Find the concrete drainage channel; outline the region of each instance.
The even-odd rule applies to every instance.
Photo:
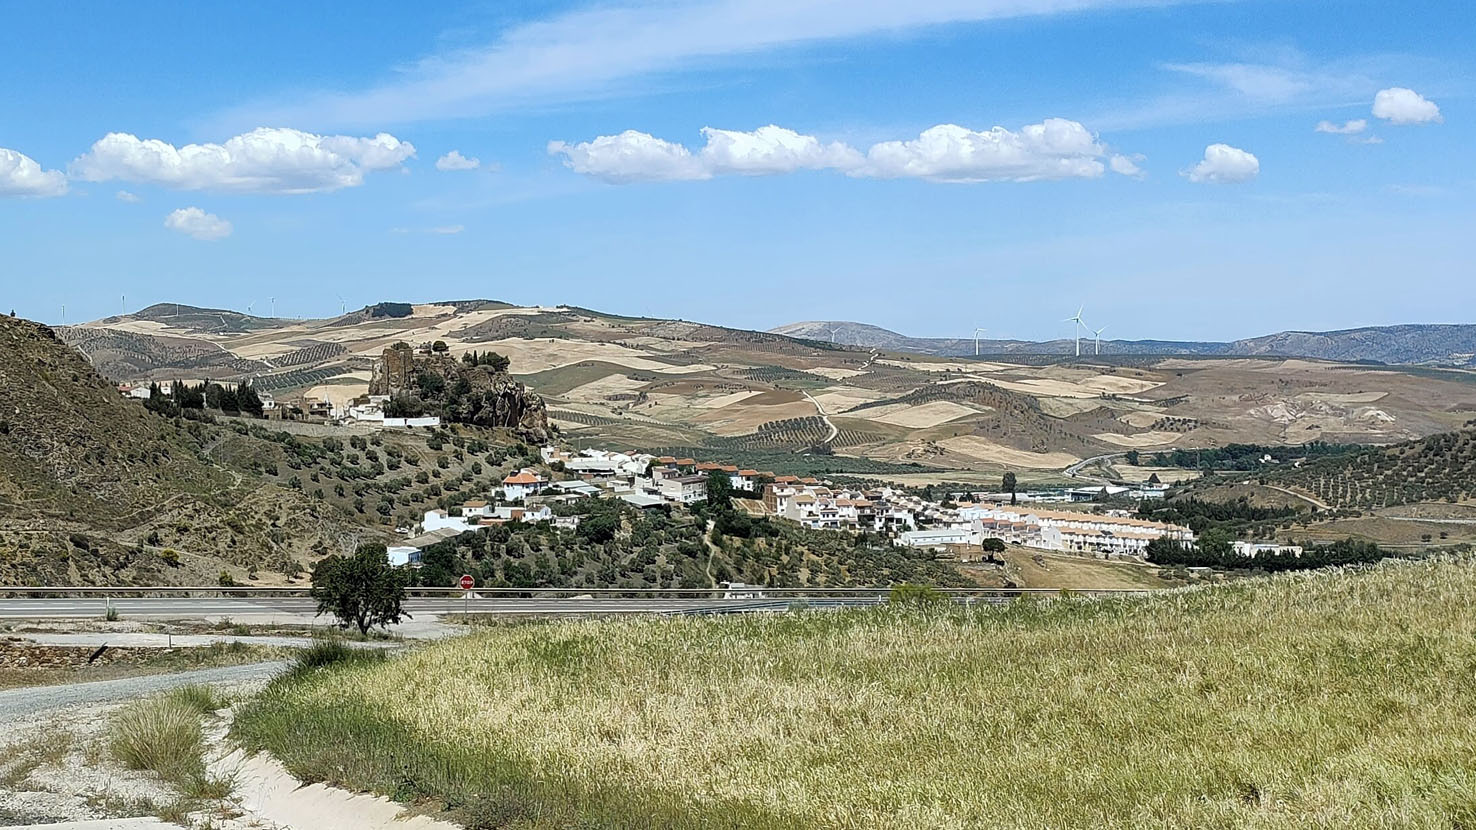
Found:
[[[245,826],[261,826],[291,830],[461,830],[460,826],[421,815],[407,814],[401,805],[384,797],[355,793],[322,784],[308,785],[292,776],[279,761],[263,754],[248,755],[237,747],[208,761],[211,774],[229,776],[234,782],[232,800],[251,822]],[[208,745],[220,748],[230,747],[226,737],[230,722],[230,710],[221,710],[218,721],[208,730]]]

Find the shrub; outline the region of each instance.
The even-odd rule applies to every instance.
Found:
[[[948,601],[948,595],[931,586],[906,583],[902,583],[892,587],[889,593],[889,604],[904,604],[927,605],[940,603]]]

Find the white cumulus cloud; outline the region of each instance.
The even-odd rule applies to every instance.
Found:
[[[710,178],[712,174],[701,165],[684,146],[657,138],[649,134],[633,130],[627,130],[617,135],[601,136],[589,141],[571,145],[561,141],[551,141],[547,149],[550,154],[563,155],[565,165],[576,172],[614,183],[667,180],[692,180]]]
[[[1109,166],[1112,171],[1121,175],[1137,178],[1144,177],[1145,173],[1140,166],[1140,162],[1145,158],[1141,155],[1129,156],[1114,154],[1109,160]]]
[[[120,189],[116,192],[115,196],[117,200],[129,203],[136,203],[141,201],[140,197],[129,191]]]
[[[815,137],[771,124],[750,132],[702,128],[706,143],[699,151],[634,130],[575,144],[558,141],[548,143],[549,153],[563,156],[565,165],[576,172],[614,183],[666,180],[700,180],[723,174],[768,175],[807,170],[836,170],[856,177],[913,178],[953,182],[1008,181],[1099,177],[1106,171],[1107,148],[1078,122],[1055,118],[1014,131],[999,126],[980,132],[949,123],[932,127],[913,140],[881,142],[864,153],[841,142],[824,143]],[[1123,156],[1111,162],[1115,171],[1128,175],[1142,174],[1133,159]]]
[[[50,197],[64,195],[68,189],[67,177],[60,171],[43,169],[37,161],[15,150],[0,148],[0,197]]]
[[[208,213],[198,207],[191,206],[173,211],[164,220],[165,227],[200,240],[216,240],[229,236],[233,230],[232,224],[216,215]]]
[[[1203,160],[1184,173],[1192,182],[1203,183],[1236,183],[1248,181],[1256,177],[1260,169],[1259,161],[1254,155],[1244,150],[1220,143],[1206,146]]]
[[[465,157],[457,150],[453,149],[438,159],[435,164],[436,169],[442,171],[463,171],[479,169],[481,163],[479,159]]]
[[[1366,119],[1353,119],[1340,124],[1326,120],[1320,121],[1314,128],[1315,132],[1332,134],[1351,135],[1362,133],[1367,127],[1368,123]]]
[[[323,136],[292,129],[263,127],[231,138],[223,143],[190,144],[178,147],[157,139],[142,140],[128,133],[110,133],[95,143],[90,150],[72,163],[72,175],[88,181],[126,180],[146,182],[184,190],[218,190],[265,193],[302,193],[326,191],[361,185],[366,172],[396,168],[416,153],[413,145],[384,132],[373,137]]]
[[[854,174],[884,178],[910,177],[949,182],[1016,181],[1100,177],[1106,168],[1101,160],[1107,149],[1079,122],[1058,118],[1050,118],[1039,124],[1028,125],[1016,131],[997,126],[985,131],[976,131],[953,124],[938,125],[924,131],[914,140],[883,142],[872,146],[868,152],[866,165]]]
[[[858,151],[840,142],[822,144],[817,138],[774,125],[769,125],[750,132],[732,131],[706,127],[701,132],[708,141],[699,156],[703,167],[715,174],[728,173],[759,175],[791,172],[802,169],[849,169],[859,166],[863,159]]]
[[[1376,93],[1371,113],[1376,117],[1398,125],[1440,123],[1443,119],[1437,105],[1413,90],[1406,88],[1397,87],[1380,90]]]

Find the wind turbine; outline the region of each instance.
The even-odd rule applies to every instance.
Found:
[[[340,316],[346,315],[346,302],[342,295],[338,293],[338,298],[340,301]]]
[[[987,331],[987,329],[979,327],[974,330],[975,353],[977,358],[980,354],[980,334]]]
[[[835,344],[837,340],[838,333],[844,328],[842,327],[838,327],[831,330],[832,336],[832,343]]]
[[[272,318],[276,319],[275,308],[275,297],[270,297],[271,309],[271,314]]]
[[[1095,342],[1095,348],[1094,355],[1100,355],[1100,336],[1107,326],[1102,327],[1094,330]]]
[[[254,305],[254,301],[248,303],[247,308],[247,315],[252,316]]]
[[[1074,323],[1075,346],[1075,355],[1080,358],[1080,337],[1081,329],[1085,326],[1082,316],[1084,310],[1084,306],[1080,306],[1078,311],[1073,317],[1065,319],[1065,322],[1070,322]]]

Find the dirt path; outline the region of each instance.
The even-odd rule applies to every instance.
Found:
[[[286,662],[275,661],[220,668],[208,669],[161,675],[153,675],[69,685],[26,688],[0,692],[0,724],[27,719],[45,711],[80,705],[102,703],[136,698],[185,685],[235,682],[269,678],[288,667]]]
[[[1297,498],[1306,502],[1321,510],[1330,510],[1335,509],[1326,503],[1305,493],[1300,492],[1287,488],[1275,485],[1267,484],[1260,486]]]
[[[825,444],[831,443],[838,434],[838,429],[830,420],[822,405],[806,390],[803,394],[815,407],[819,416],[828,427],[830,431],[826,438],[820,443]]]

